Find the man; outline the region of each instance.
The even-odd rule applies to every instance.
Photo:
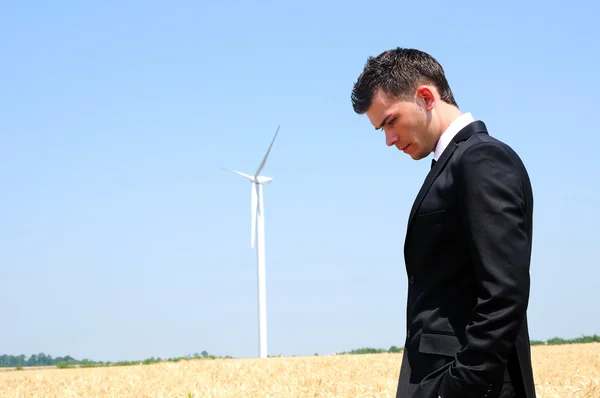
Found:
[[[528,305],[530,285],[529,269],[532,240],[533,195],[527,172],[519,157],[509,146],[490,135],[484,123],[460,111],[441,66],[433,57],[419,50],[397,48],[369,58],[353,89],[352,102],[356,113],[365,114],[376,129],[384,130],[387,146],[394,146],[417,161],[433,154],[432,165],[410,211],[404,248],[408,284],[406,340],[397,391],[397,398],[535,397],[526,312]]]

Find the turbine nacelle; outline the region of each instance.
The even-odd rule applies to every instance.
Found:
[[[272,182],[273,178],[264,176],[258,176],[256,179],[259,184],[268,184]]]

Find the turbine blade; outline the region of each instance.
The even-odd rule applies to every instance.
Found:
[[[238,171],[223,167],[220,167],[225,170],[230,171],[237,174],[242,176],[252,181],[254,180],[252,176],[249,175]]]
[[[252,216],[251,223],[251,246],[253,249],[255,245],[256,233],[257,208],[258,204],[258,195],[257,191],[258,187],[258,184],[254,183],[252,185],[252,191],[251,196],[252,194],[251,207],[251,218]]]
[[[263,159],[256,172],[254,177],[256,178],[259,174],[263,168],[266,162],[268,156],[275,140],[275,139],[277,136],[280,126],[278,126],[277,130],[267,151]]]

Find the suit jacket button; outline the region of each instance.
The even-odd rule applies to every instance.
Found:
[[[414,282],[414,276],[410,276],[409,281],[410,284],[413,284]]]

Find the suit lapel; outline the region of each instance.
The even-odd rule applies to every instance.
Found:
[[[448,160],[454,152],[458,145],[454,142],[450,142],[448,146],[441,155],[439,159],[431,169],[427,175],[425,180],[412,206],[409,218],[408,225],[409,228],[418,208],[425,197],[431,186],[441,171],[445,166]]]
[[[408,230],[419,207],[430,188],[453,154],[461,142],[466,140],[472,135],[478,133],[488,133],[485,124],[481,121],[475,121],[466,126],[457,133],[442,154],[439,159],[430,170],[412,206],[408,222]]]

